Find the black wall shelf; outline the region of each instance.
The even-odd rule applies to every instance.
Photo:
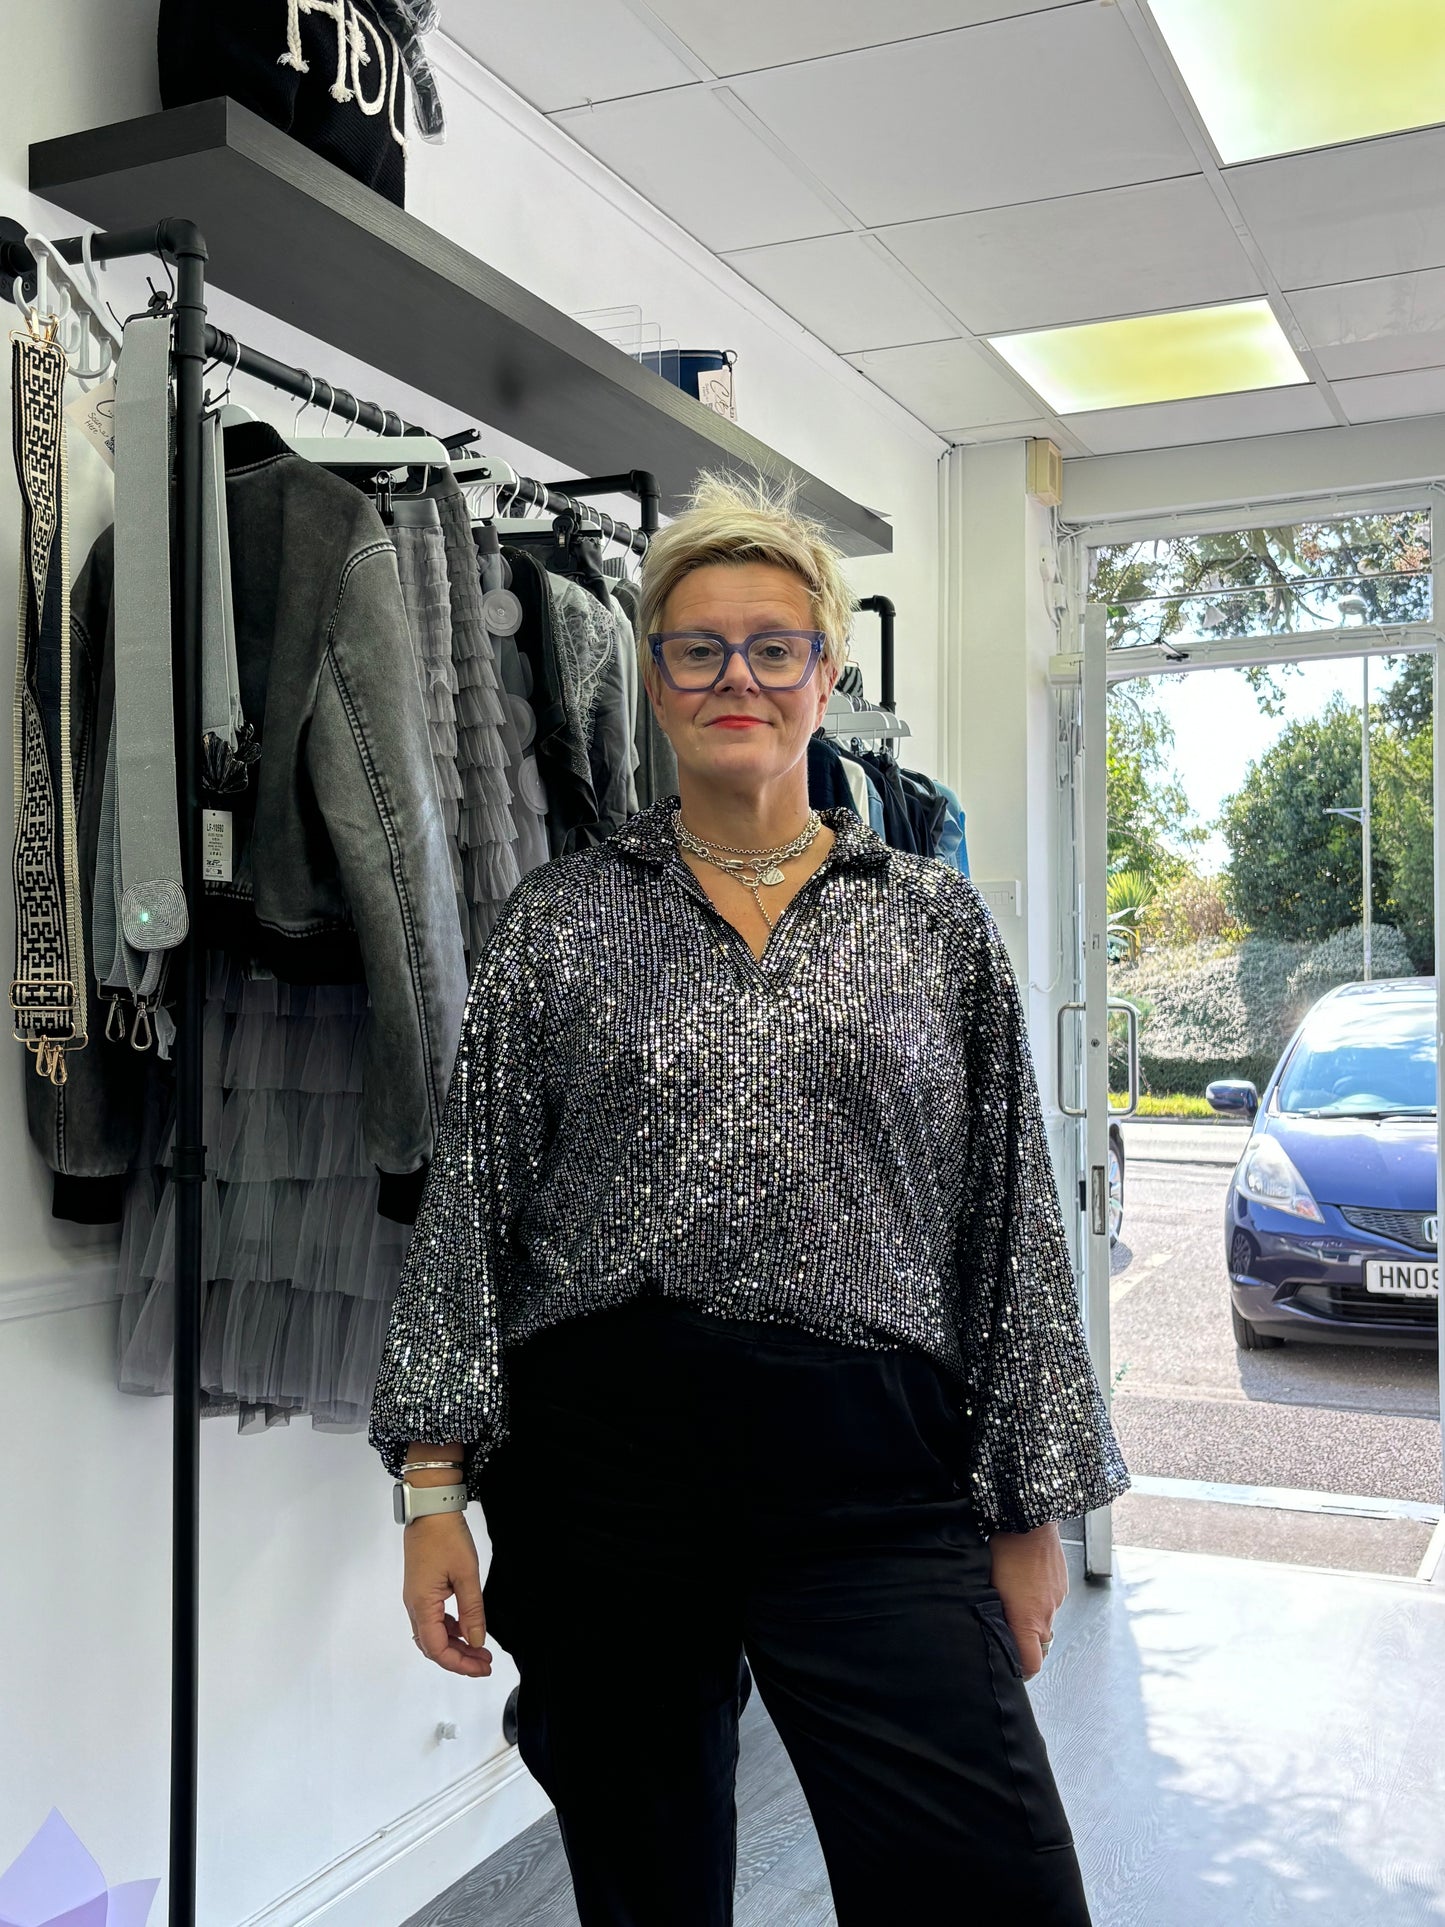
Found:
[[[676,512],[700,468],[752,468],[774,481],[797,478],[801,506],[824,523],[843,552],[858,556],[892,551],[890,524],[636,363],[606,341],[230,100],[217,99],[40,143],[29,149],[32,192],[101,227],[127,230],[173,214],[196,222],[210,249],[207,281],[584,473],[610,472],[621,463],[657,474],[665,512]]]

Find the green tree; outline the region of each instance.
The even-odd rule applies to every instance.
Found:
[[[1399,664],[1399,673],[1391,686],[1380,699],[1379,708],[1380,718],[1404,739],[1411,738],[1430,725],[1433,714],[1433,657],[1423,652],[1400,658],[1385,658],[1385,667],[1392,668]]]
[[[1223,806],[1220,826],[1230,853],[1225,882],[1232,911],[1242,922],[1260,934],[1284,938],[1317,940],[1361,919],[1362,876],[1360,828],[1355,821],[1326,813],[1332,807],[1360,806],[1360,713],[1336,695],[1320,716],[1288,724],[1270,750],[1247,770],[1243,785]],[[1387,867],[1376,862],[1373,893],[1375,914],[1383,918],[1388,896]]]
[[[1157,889],[1178,872],[1185,860],[1182,850],[1204,839],[1183,788],[1169,773],[1168,751],[1173,747],[1173,730],[1158,701],[1155,679],[1139,679],[1110,691],[1106,764],[1107,851],[1110,870],[1137,873]]]
[[[1428,973],[1434,969],[1433,724],[1427,720],[1423,727],[1408,733],[1402,729],[1372,737],[1372,812],[1374,819],[1374,852],[1385,878],[1385,918],[1400,929],[1416,972]]]
[[[1186,865],[1170,880],[1149,908],[1147,923],[1149,935],[1164,947],[1240,941],[1246,933],[1231,914],[1222,876],[1204,872],[1192,863]]]

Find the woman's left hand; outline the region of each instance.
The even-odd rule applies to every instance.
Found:
[[[1067,1567],[1056,1522],[1050,1522],[1027,1533],[993,1533],[988,1540],[991,1557],[991,1582],[1002,1598],[1008,1623],[1018,1644],[1026,1681],[1041,1671],[1044,1655],[1042,1640],[1051,1633],[1054,1616],[1069,1592]]]

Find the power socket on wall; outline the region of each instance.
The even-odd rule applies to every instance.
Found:
[[[1019,880],[989,881],[975,880],[975,886],[996,921],[1009,917],[1016,917],[1022,913],[1022,888]]]

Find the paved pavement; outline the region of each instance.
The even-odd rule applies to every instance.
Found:
[[[1125,1121],[1126,1186],[1123,1233],[1114,1253],[1111,1299],[1113,1417],[1131,1474],[1441,1502],[1439,1371],[1435,1350],[1294,1344],[1264,1352],[1239,1352],[1230,1326],[1222,1225],[1228,1177],[1248,1134],[1243,1125]],[[1288,1515],[1249,1507],[1216,1507],[1235,1535],[1265,1540]],[[1140,1517],[1168,1502],[1128,1494],[1115,1508],[1116,1534],[1127,1542],[1127,1507]],[[1375,1570],[1414,1570],[1407,1555],[1394,1564],[1369,1559]],[[1258,1557],[1292,1556],[1258,1546]],[[1184,1543],[1136,1536],[1132,1543]],[[1418,1527],[1404,1535],[1412,1545],[1422,1536]]]

